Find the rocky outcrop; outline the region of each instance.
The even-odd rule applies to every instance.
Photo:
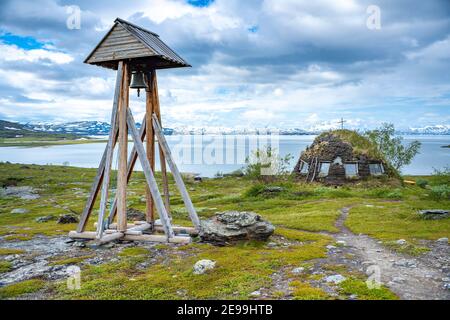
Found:
[[[446,210],[434,209],[430,209],[428,210],[420,210],[418,213],[425,219],[430,219],[434,220],[448,218],[450,215],[450,211]]]
[[[37,194],[37,191],[33,188],[29,186],[19,186],[21,187],[13,186],[8,186],[8,187],[0,189],[0,198],[5,197],[17,197],[24,200],[34,200],[40,198],[39,194]]]
[[[57,223],[59,224],[63,224],[78,223],[79,221],[78,217],[74,214],[62,214],[58,219]]]
[[[263,220],[260,215],[253,212],[248,212],[228,211],[215,215],[212,219],[201,221],[201,230],[199,235],[202,241],[209,242],[220,245],[224,245],[228,243],[243,240],[253,240],[266,241],[273,233],[275,228],[271,223]]]

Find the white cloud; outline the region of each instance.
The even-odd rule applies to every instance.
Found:
[[[14,45],[9,45],[0,43],[0,61],[25,61],[33,63],[41,62],[39,63],[63,64],[67,64],[73,61],[73,57],[68,54],[60,52],[52,51],[44,49],[36,49],[26,50],[18,47]]]

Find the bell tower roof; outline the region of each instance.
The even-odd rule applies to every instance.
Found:
[[[84,62],[88,64],[96,65],[111,69],[117,70],[119,60],[128,60],[132,69],[139,69],[144,70],[174,68],[185,67],[191,67],[188,63],[163,42],[157,34],[117,17],[112,27],[87,57]]]

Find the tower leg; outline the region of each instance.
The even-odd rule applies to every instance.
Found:
[[[153,81],[151,81],[152,77],[151,76],[146,78],[148,89],[146,92],[146,150],[146,155],[153,173],[155,171],[155,140],[154,133],[151,116],[154,111]],[[153,225],[155,218],[155,209],[153,199],[148,184],[146,187],[146,221]]]
[[[126,199],[127,177],[127,153],[128,137],[127,120],[126,122],[128,105],[129,95],[128,70],[128,66],[124,63],[124,73],[122,91],[122,102],[119,106],[118,114],[119,130],[119,136],[118,141],[119,145],[118,164],[117,191],[117,205],[118,227],[118,232],[125,232],[127,228]]]

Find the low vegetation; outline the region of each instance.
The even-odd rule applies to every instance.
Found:
[[[275,274],[282,272],[289,273],[292,269],[326,257],[326,246],[333,243],[332,233],[337,232],[336,221],[343,207],[351,207],[346,224],[354,233],[364,233],[381,240],[388,246],[395,240],[405,239],[414,246],[406,248],[392,246],[393,250],[422,255],[418,241],[450,236],[450,220],[425,220],[416,213],[419,209],[450,208],[450,200],[444,196],[436,199],[432,191],[434,187],[448,184],[448,176],[442,173],[422,178],[427,181],[426,187],[376,179],[358,182],[350,186],[336,188],[293,181],[286,177],[266,183],[245,177],[225,177],[197,182],[186,176],[187,187],[201,218],[206,218],[222,210],[256,211],[277,227],[272,240],[285,245],[271,247],[266,243],[249,242],[229,247],[219,247],[198,243],[186,246],[160,245],[152,248],[134,247],[123,249],[116,260],[97,265],[81,263],[90,257],[90,253],[75,257],[56,257],[50,262],[54,265],[78,265],[82,266],[83,282],[81,290],[68,291],[63,283],[49,283],[43,280],[35,279],[6,286],[0,289],[0,298],[11,298],[54,286],[51,297],[75,299],[244,299],[252,297],[253,291],[268,287],[270,297],[276,299],[288,297],[299,299],[329,299],[333,297],[314,284],[313,279],[290,275],[289,292],[272,289]],[[35,221],[39,216],[81,213],[96,170],[57,166],[19,165],[4,163],[0,165],[0,183],[4,186],[31,186],[41,195],[39,199],[29,200],[13,197],[0,197],[0,235],[5,242],[42,235],[52,236],[63,235],[75,228],[75,224],[61,225],[54,220],[42,223]],[[385,288],[369,292],[364,285],[365,275],[348,274],[346,281],[340,284],[339,291],[344,298],[356,293],[359,299],[396,299],[395,295]],[[128,206],[141,211],[145,208],[145,188],[143,173],[137,172],[132,177],[128,194]],[[174,223],[187,225],[188,217],[176,188],[171,188]],[[217,262],[215,270],[202,275],[193,275],[192,264],[201,259],[211,259]],[[17,249],[0,248],[0,256],[24,253]],[[11,213],[16,208],[27,209],[26,213]],[[413,181],[418,177],[404,177]],[[8,271],[6,263],[1,268]],[[153,258],[151,265],[146,264]],[[93,230],[93,224],[87,228]]]
[[[38,279],[32,279],[25,281],[21,282],[7,285],[0,288],[0,299],[12,298],[26,294],[33,293],[40,290],[45,287],[46,283],[44,280]]]

